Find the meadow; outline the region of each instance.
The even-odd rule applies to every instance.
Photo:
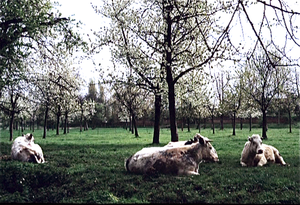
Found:
[[[7,131],[0,131],[0,203],[6,202],[55,203],[235,203],[267,204],[277,203],[300,204],[300,180],[299,129],[294,128],[292,133],[288,133],[288,128],[279,128],[269,126],[267,134],[269,139],[263,142],[275,146],[280,152],[288,166],[281,166],[274,164],[268,164],[263,167],[241,167],[239,160],[243,148],[248,136],[255,134],[261,134],[261,128],[253,128],[251,132],[247,128],[236,130],[236,136],[232,136],[232,128],[217,129],[214,135],[211,129],[202,129],[201,134],[213,140],[212,144],[218,153],[220,162],[216,163],[200,163],[199,168],[200,176],[177,176],[157,174],[153,175],[138,175],[127,173],[124,167],[124,160],[144,147],[163,146],[170,141],[170,129],[163,128],[160,132],[160,145],[152,145],[153,128],[138,128],[140,137],[136,138],[127,130],[120,128],[101,128],[80,132],[78,128],[71,129],[67,135],[55,135],[55,131],[49,131],[46,139],[42,139],[42,130],[34,131],[35,142],[42,147],[47,164],[36,164],[13,161],[9,158],[12,142],[8,142],[9,136]],[[193,129],[189,132],[179,130],[179,140],[187,140],[193,137],[199,130]],[[15,130],[14,137],[18,136],[19,132]],[[31,132],[27,129],[24,133]]]

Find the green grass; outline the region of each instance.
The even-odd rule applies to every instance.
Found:
[[[255,133],[261,134],[261,129],[253,129],[250,133],[248,129],[236,130],[236,136],[232,136],[232,129],[228,128],[222,131],[217,128],[214,136],[211,129],[202,129],[201,134],[213,140],[213,144],[219,156],[220,163],[201,163],[199,167],[199,176],[140,175],[128,174],[124,168],[124,160],[144,147],[157,146],[163,146],[170,141],[170,129],[161,129],[160,145],[152,145],[153,128],[139,128],[140,137],[136,138],[129,132],[121,128],[101,128],[103,129],[90,130],[80,133],[78,129],[71,129],[69,134],[56,136],[54,131],[50,131],[46,139],[42,139],[42,130],[34,131],[35,142],[41,145],[47,163],[41,164],[24,163],[3,158],[0,162],[0,203],[7,202],[65,203],[158,203],[162,202],[175,203],[290,203],[300,203],[300,187],[299,134],[299,129],[293,129],[293,133],[288,133],[288,129],[284,128],[278,129],[269,127],[268,134],[269,139],[263,142],[275,146],[280,152],[284,159],[290,166],[280,166],[273,164],[268,164],[263,167],[241,167],[239,163],[240,155],[247,137]],[[11,144],[7,131],[0,131],[0,156],[10,155]],[[198,131],[193,129],[189,132],[178,129],[179,140],[188,140]]]

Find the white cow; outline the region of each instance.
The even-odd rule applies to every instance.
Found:
[[[242,166],[262,166],[266,164],[267,162],[278,163],[282,165],[286,165],[286,164],[283,159],[278,150],[274,147],[270,145],[263,144],[261,138],[258,134],[254,134],[250,137],[248,137],[248,141],[246,142],[243,150],[241,154],[240,162]]]
[[[200,137],[198,142],[188,145],[172,147],[156,147],[144,148],[136,153],[130,157],[125,161],[125,169],[129,172],[139,174],[149,174],[158,173],[180,175],[198,175],[199,164],[202,160],[217,161],[219,160],[216,152],[212,145],[204,138]]]
[[[12,145],[11,154],[12,159],[26,162],[43,163],[45,162],[43,154],[41,147],[37,144],[34,143],[34,138],[32,134],[28,133],[28,134],[17,137],[14,141]]]

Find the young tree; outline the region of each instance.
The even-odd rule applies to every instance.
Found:
[[[121,84],[115,84],[113,88],[115,92],[114,93],[114,94],[116,98],[126,109],[129,114],[129,118],[133,119],[132,120],[132,134],[135,133],[135,136],[138,137],[138,132],[136,124],[136,118],[138,117],[140,110],[141,112],[142,105],[148,95],[148,92],[142,92],[140,91],[142,90],[137,87],[130,87],[133,85],[129,85],[125,86]]]
[[[232,123],[233,131],[232,135],[235,136],[236,134],[235,130],[236,126],[236,118],[239,110],[243,103],[244,98],[243,95],[242,89],[242,85],[239,78],[235,78],[233,75],[234,82],[230,84],[228,89],[226,92],[226,105],[227,109],[232,116]]]
[[[274,54],[269,53],[267,57],[262,51],[262,53],[257,53],[250,58],[245,64],[240,74],[240,78],[243,82],[242,88],[248,97],[252,98],[259,107],[263,117],[262,136],[263,139],[267,139],[267,111],[271,103],[274,98],[282,89],[287,80],[288,73],[288,69],[280,63],[281,59]],[[268,56],[272,56],[272,61],[268,60]]]
[[[298,83],[299,83],[297,78],[299,74],[295,68],[294,72],[293,73],[291,69],[288,69],[287,74],[288,72],[288,79],[286,82],[282,91],[281,98],[281,104],[284,111],[288,113],[289,128],[289,132],[292,133],[292,115],[296,108],[300,100],[299,99],[298,91],[299,87]]]
[[[222,130],[224,129],[223,120],[225,113],[226,115],[226,111],[225,93],[228,88],[229,90],[229,83],[230,79],[229,72],[226,72],[221,70],[221,72],[215,73],[214,74],[214,80],[215,82],[217,95],[219,103],[220,121],[220,129]]]

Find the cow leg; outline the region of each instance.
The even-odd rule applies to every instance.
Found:
[[[193,171],[187,171],[186,174],[189,175],[201,175],[197,172]]]
[[[282,156],[281,156],[279,152],[275,152],[274,155],[275,153],[275,162],[281,164],[282,165],[286,165],[285,161],[284,161]]]
[[[261,157],[258,163],[257,162],[257,166],[262,166],[266,164],[267,162],[266,158],[265,157]]]
[[[21,145],[23,150],[25,150],[26,149],[30,154],[37,155],[37,152],[35,150],[28,146]]]
[[[241,161],[240,164],[245,167],[247,166],[247,164]]]

